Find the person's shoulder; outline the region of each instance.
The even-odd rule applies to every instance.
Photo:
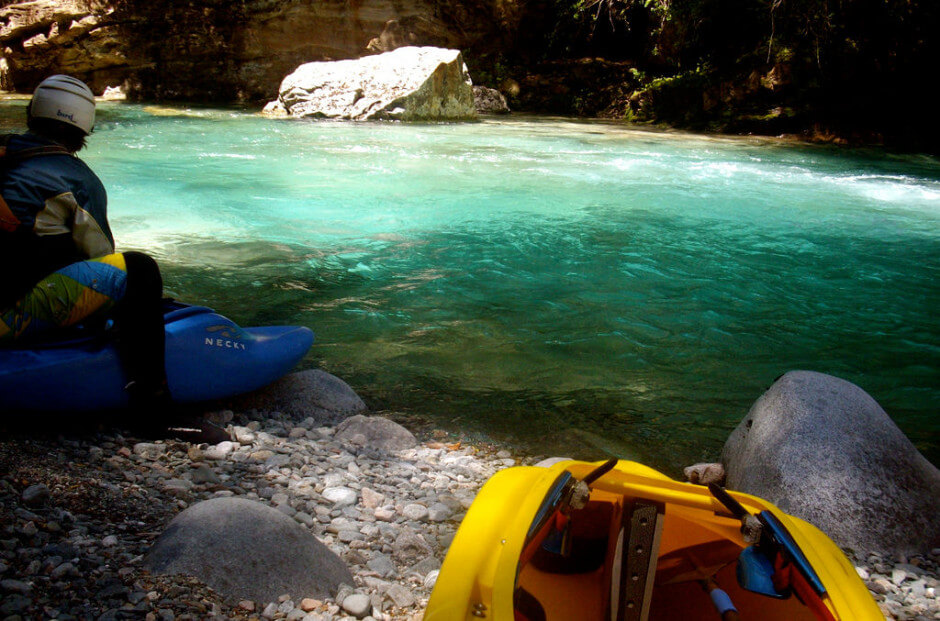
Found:
[[[30,144],[28,139],[24,134],[12,133],[2,133],[0,137],[0,155],[7,155],[31,146],[36,146]]]
[[[0,137],[0,155],[3,159],[3,167],[8,168],[34,167],[38,164],[41,168],[49,162],[65,162],[71,159],[75,159],[62,145],[46,138],[28,132],[24,134],[6,134]]]
[[[100,197],[106,196],[104,185],[101,180],[91,167],[82,159],[75,155],[71,156],[74,173],[73,176],[78,177],[87,190]]]
[[[101,182],[98,176],[90,166],[82,159],[75,155],[71,156],[77,168],[83,171],[84,175],[95,182],[96,184],[101,185]]]
[[[11,133],[3,134],[1,141],[8,149],[15,150],[51,145],[55,144],[54,142],[31,133]]]
[[[10,158],[5,167],[10,175],[27,183],[44,187],[49,191],[62,191],[80,189],[97,194],[104,191],[102,182],[88,164],[76,155],[64,150],[44,150],[43,147],[62,147],[57,143],[43,137],[29,133],[10,135],[4,155]]]

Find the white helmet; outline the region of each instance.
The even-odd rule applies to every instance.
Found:
[[[42,81],[35,90],[30,105],[28,114],[32,117],[54,119],[74,126],[82,130],[86,135],[91,133],[95,118],[95,102],[93,93],[86,84],[79,80],[67,75],[54,75]]]

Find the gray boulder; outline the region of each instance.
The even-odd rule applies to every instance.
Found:
[[[305,63],[283,80],[280,86],[278,99],[265,106],[264,113],[272,116],[321,117],[357,120],[387,119],[404,120],[448,120],[471,119],[476,117],[471,81],[460,51],[451,49],[407,46],[388,52],[351,60]]]
[[[474,85],[473,90],[476,112],[483,114],[508,114],[510,110],[505,96],[497,90],[483,86]]]
[[[729,488],[763,497],[787,512],[815,524],[840,545],[857,551],[909,555],[940,546],[940,471],[927,461],[875,401],[858,386],[825,374],[795,370],[782,376],[758,399],[725,444],[722,456]]]
[[[383,450],[391,452],[415,447],[417,443],[415,436],[409,431],[397,423],[388,419],[375,416],[371,417],[357,415],[346,419],[338,425],[334,436],[336,440]]]
[[[367,410],[366,405],[356,393],[343,380],[321,370],[313,369],[290,374],[264,388],[236,399],[232,405],[233,409],[242,411],[252,409],[264,411],[278,411],[300,420],[310,417],[318,424],[330,424]]]
[[[227,597],[264,602],[276,601],[281,594],[289,593],[297,601],[305,597],[322,598],[335,595],[340,584],[353,584],[353,577],[343,561],[295,521],[277,510],[261,503],[239,498],[215,498],[192,505],[173,519],[145,556],[144,567],[155,574],[182,574],[194,576]]]

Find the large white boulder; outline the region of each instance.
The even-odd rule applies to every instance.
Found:
[[[726,442],[722,456],[729,488],[763,497],[789,513],[809,521],[827,533],[837,544],[862,552],[878,552],[903,555],[922,553],[940,545],[940,471],[926,460],[871,396],[850,382],[817,372],[791,371],[780,378],[757,401]]]
[[[282,80],[277,100],[265,107],[265,114],[298,117],[321,117],[358,120],[383,119],[414,120],[450,120],[471,119],[476,117],[472,84],[460,51],[433,47],[416,47],[408,46],[384,53],[351,60],[306,63]]]

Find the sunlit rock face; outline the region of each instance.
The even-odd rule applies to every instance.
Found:
[[[783,510],[814,524],[841,546],[858,551],[870,551],[905,557],[940,546],[940,471],[921,454],[876,401],[861,388],[845,380],[813,371],[792,371],[783,375],[760,397],[728,439],[722,452],[728,487],[767,499]]]
[[[53,73],[68,73],[87,81],[97,94],[109,86],[122,86],[130,98],[206,101],[268,101],[277,94],[280,81],[298,66],[309,62],[348,59],[394,49],[402,45],[434,46],[466,50],[475,46],[489,46],[516,27],[515,3],[498,0],[469,0],[445,5],[435,0],[316,0],[250,0],[236,3],[225,0],[205,0],[183,3],[166,0],[33,0],[3,3],[0,7],[0,88],[28,92],[43,78]]]
[[[297,117],[308,116],[360,120],[383,119],[414,120],[445,120],[470,119],[476,116],[471,82],[460,51],[433,47],[414,47],[410,46],[356,60],[308,63],[300,66],[283,80],[277,101],[270,104],[265,111]]]
[[[0,90],[27,90],[48,75],[58,72],[84,76],[94,73],[104,82],[122,80],[128,63],[123,43],[114,24],[114,8],[105,3],[85,2],[78,0],[35,0],[26,2],[9,2],[0,8]]]

